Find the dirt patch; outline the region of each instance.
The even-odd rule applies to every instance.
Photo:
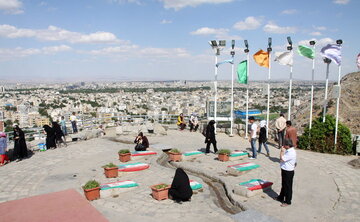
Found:
[[[360,158],[359,158],[352,160],[347,163],[352,166],[352,167],[356,169],[360,169]]]
[[[108,137],[107,139],[114,142],[117,142],[125,144],[134,144],[134,142],[129,140],[122,139],[114,137]]]

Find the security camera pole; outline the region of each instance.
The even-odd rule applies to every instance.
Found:
[[[290,68],[290,72],[289,89],[289,98],[288,115],[288,120],[291,120],[291,108],[292,102],[291,104],[292,94],[292,81],[293,69],[293,65],[291,64]],[[289,46],[287,46],[287,50],[289,50],[291,52],[293,48],[292,46],[292,42],[291,37],[287,37],[287,39]]]
[[[233,120],[234,106],[234,57],[235,53],[234,49],[235,45],[235,40],[232,40],[232,51],[230,53],[232,57],[232,65],[231,70],[232,68],[232,74],[231,91],[231,115],[230,113],[231,122],[230,135],[232,138],[233,134],[233,126],[234,118]]]
[[[338,127],[339,111],[339,106],[341,91],[340,85],[341,75],[341,64],[339,64],[338,69],[338,79],[339,95],[337,96],[336,113],[336,119],[335,134],[335,138],[334,142],[335,146],[335,151],[336,149],[337,139]],[[336,44],[340,46],[340,48],[343,42],[340,38],[339,40],[336,41]]]
[[[245,137],[247,140],[248,136],[248,116],[249,118],[248,111],[249,95],[249,78],[247,80],[246,97],[246,118],[245,122],[246,122]],[[244,52],[246,53],[247,57],[247,77],[249,77],[249,49],[248,41],[246,40],[244,40],[245,47]]]
[[[327,110],[326,112],[328,101],[327,102],[328,98],[328,84],[329,70],[329,66],[331,62],[331,60],[327,58],[324,58],[324,63],[326,63],[327,64],[326,73],[325,91],[324,103],[323,108],[323,122],[324,124],[326,118],[326,114]]]
[[[267,132],[266,130],[267,135],[266,135],[268,139],[269,125],[269,115],[270,97],[270,87],[271,69],[271,55],[272,47],[271,49],[272,42],[272,38],[269,37],[268,40],[268,48],[267,48],[269,64],[268,77],[267,94],[267,127]]]
[[[311,93],[310,110],[309,130],[310,129],[312,128],[312,120],[313,104],[313,98],[314,86],[314,82],[315,66],[315,57],[311,60],[313,61],[312,68],[312,76],[311,89]],[[310,45],[313,46],[313,49],[315,53],[315,43],[317,42],[313,41],[310,41]]]

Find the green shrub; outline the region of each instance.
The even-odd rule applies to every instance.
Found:
[[[88,189],[92,189],[98,187],[100,187],[99,181],[98,183],[96,180],[91,180],[87,182],[83,187],[83,189],[87,190]]]
[[[116,167],[118,166],[112,163],[110,163],[101,167],[106,168],[111,168]]]
[[[162,189],[168,187],[168,185],[166,184],[160,184],[153,187],[156,189]]]
[[[218,152],[218,154],[223,154],[230,155],[231,151],[228,149],[220,149]]]
[[[173,148],[175,149],[171,149],[170,152],[175,153],[181,153],[180,150]]]
[[[352,148],[351,133],[349,128],[339,122],[338,127],[337,143],[335,148],[334,140],[335,136],[335,127],[336,121],[334,117],[330,115],[326,115],[326,119],[324,123],[322,122],[323,118],[320,117],[312,121],[312,129],[310,130],[308,126],[305,129],[303,135],[299,136],[299,141],[298,148],[308,150],[324,153],[342,154],[343,155],[348,154],[352,154]]]
[[[130,150],[128,149],[122,149],[118,151],[119,154],[123,154],[130,153]]]

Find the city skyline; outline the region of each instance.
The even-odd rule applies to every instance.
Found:
[[[360,21],[356,12],[360,6],[359,2],[350,0],[302,1],[290,1],[280,0],[270,1],[260,0],[256,2],[247,0],[179,0],[175,1],[165,0],[116,0],[70,1],[32,1],[11,0],[0,2],[0,61],[0,80],[17,82],[122,81],[177,80],[206,80],[210,81],[214,79],[214,53],[208,44],[209,39],[226,39],[228,44],[219,57],[219,61],[230,58],[230,40],[236,40],[235,65],[246,58],[243,49],[243,39],[249,40],[251,56],[260,49],[266,50],[268,36],[273,38],[273,52],[286,50],[287,43],[286,36],[292,36],[295,51],[298,44],[306,44],[312,39],[316,39],[317,52],[315,80],[325,80],[325,66],[318,52],[325,45],[340,39],[344,40],[342,75],[356,71],[355,59],[358,53],[356,38]],[[307,80],[311,79],[311,61],[294,53],[294,79]],[[289,68],[272,61],[272,80],[286,80],[289,75]],[[249,80],[267,80],[267,69],[257,66],[251,58]],[[219,68],[219,79],[231,79],[231,65],[224,65]],[[338,71],[336,65],[332,63],[330,67],[330,80],[336,80]]]

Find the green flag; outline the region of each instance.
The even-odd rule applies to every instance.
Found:
[[[314,49],[306,46],[300,45],[298,47],[298,53],[302,56],[312,59],[314,59],[315,55]]]
[[[247,84],[248,82],[247,64],[247,60],[245,60],[239,63],[237,68],[238,80],[239,83]]]

